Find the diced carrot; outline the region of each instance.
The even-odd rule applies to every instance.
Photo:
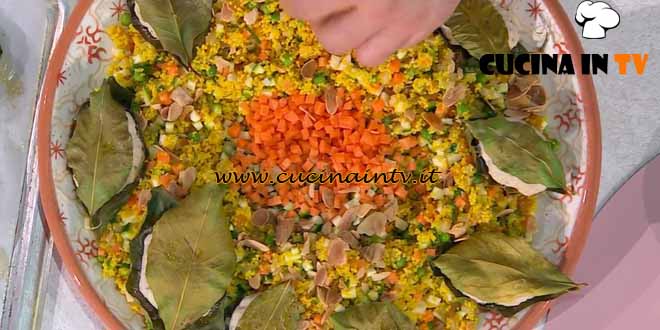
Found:
[[[282,204],[282,200],[281,200],[280,196],[276,196],[269,199],[268,200],[268,206],[275,206],[280,205]]]
[[[177,163],[173,165],[172,164],[172,169],[173,173],[178,175],[180,172],[184,170],[184,165],[181,163]]]
[[[416,137],[412,136],[409,136],[399,140],[399,144],[402,149],[405,150],[410,149],[414,147],[418,144],[418,140]]]
[[[426,322],[430,322],[434,319],[433,312],[432,314],[431,310],[426,310],[422,316],[422,321]]]
[[[398,197],[402,199],[404,199],[407,197],[408,191],[403,186],[399,186],[395,191],[395,195]]]
[[[174,180],[174,176],[170,174],[165,174],[160,176],[159,181],[162,186],[166,186]]]
[[[314,167],[314,163],[311,160],[307,159],[305,163],[304,163],[302,167],[304,171],[310,172],[309,171]]]
[[[393,75],[391,81],[391,85],[398,85],[404,82],[404,76],[402,73],[398,72],[394,74]]]
[[[457,197],[456,197],[454,201],[454,203],[459,209],[463,209],[467,204],[467,200],[466,200],[465,196],[461,195]]]
[[[314,104],[316,100],[316,96],[314,95],[308,94],[310,95],[306,95],[305,100],[305,104]]]
[[[372,107],[375,112],[379,112],[384,110],[385,106],[385,102],[381,99],[379,98],[372,103]]]
[[[296,113],[292,111],[288,111],[284,117],[284,119],[292,123],[295,123],[299,121],[300,119]]]
[[[173,102],[173,100],[171,98],[171,93],[166,91],[164,91],[160,93],[158,97],[160,104],[165,105],[167,106],[172,104]]]
[[[227,131],[229,136],[235,139],[239,137],[241,132],[241,128],[240,125],[241,124],[235,123],[229,127]]]
[[[435,257],[437,254],[437,250],[435,249],[426,249],[426,255],[431,257]]]
[[[170,154],[164,151],[158,151],[156,154],[156,160],[158,164],[169,164],[171,160],[170,155]]]
[[[396,59],[391,60],[389,64],[390,71],[392,71],[392,73],[398,73],[400,70],[401,64],[400,60]]]
[[[328,57],[323,56],[318,58],[318,65],[320,68],[324,68],[328,66],[329,62],[329,61]]]
[[[397,273],[393,271],[389,275],[386,279],[386,282],[391,285],[393,285],[397,283],[399,279],[399,277]]]

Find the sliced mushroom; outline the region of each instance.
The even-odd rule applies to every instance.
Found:
[[[196,178],[197,171],[194,167],[190,167],[180,172],[178,177],[178,181],[181,186],[181,188],[187,192],[190,190]]]
[[[247,247],[263,252],[269,252],[270,248],[264,244],[255,240],[250,239],[246,239],[239,242],[238,245]]]
[[[460,100],[465,96],[466,89],[465,86],[461,85],[456,85],[445,92],[442,102],[445,107],[448,108],[453,106]]]
[[[385,265],[383,261],[383,257],[385,249],[385,245],[380,243],[375,243],[377,244],[372,244],[362,249],[362,254],[365,259],[370,262],[376,267],[384,269]]]
[[[234,63],[230,62],[222,57],[220,56],[216,56],[213,61],[214,64],[219,72],[225,72],[229,73],[234,71],[235,65]]]
[[[445,127],[440,117],[433,113],[427,112],[423,112],[422,116],[424,120],[429,126],[435,130],[440,131],[444,129]]]
[[[321,196],[321,198],[325,206],[329,208],[334,208],[334,201],[335,199],[333,191],[329,188],[324,186],[319,187],[319,189]]]
[[[192,104],[194,100],[189,94],[183,87],[178,87],[172,91],[171,96],[172,100],[179,105],[183,107],[187,106]]]
[[[376,208],[375,206],[371,204],[365,203],[366,204],[361,204],[358,209],[356,214],[358,218],[364,218],[368,213]]]
[[[257,290],[260,288],[261,284],[261,275],[258,273],[252,277],[248,279],[248,283],[251,288]]]
[[[318,67],[318,62],[314,59],[310,59],[312,60],[307,61],[302,67],[300,72],[302,77],[306,79],[310,79],[313,78],[317,71]]]
[[[324,98],[326,105],[326,110],[328,114],[333,115],[336,113],[339,107],[340,100],[338,98],[337,93],[337,89],[333,86],[331,86],[326,89],[324,94]]]
[[[518,76],[513,79],[510,84],[507,96],[506,103],[508,110],[515,110],[527,112],[539,112],[543,110],[547,102],[547,98],[545,89],[541,84],[538,76]]]
[[[404,114],[406,118],[407,119],[412,122],[415,121],[416,117],[416,115],[415,110],[411,109],[407,109]]]
[[[141,208],[146,206],[151,199],[152,195],[151,190],[142,190],[137,193],[138,202],[138,206]]]
[[[260,226],[258,227],[264,226],[273,222],[274,218],[273,214],[268,210],[263,208],[261,208],[257,210],[252,214],[252,223],[256,226]]]
[[[224,1],[223,5],[220,12],[216,14],[216,17],[222,21],[226,22],[230,22],[233,21],[234,10],[230,7],[227,1]]]
[[[305,239],[301,253],[304,256],[308,255],[311,251],[312,247],[315,243],[318,236],[314,233],[304,233],[304,239]]]
[[[341,266],[347,262],[347,257],[346,252],[349,248],[348,244],[340,238],[335,238],[330,241],[328,251],[328,265],[333,266]]]
[[[318,263],[317,262],[317,268],[315,277],[314,281],[316,286],[327,287],[328,283],[329,284],[328,280],[328,276],[327,269],[324,264]]]
[[[293,232],[295,224],[294,219],[284,218],[280,218],[277,223],[276,230],[276,241],[279,246],[287,242],[289,238]]]
[[[343,231],[338,234],[338,236],[352,248],[357,250],[360,246],[359,240],[355,236],[352,232],[347,231]]]
[[[370,236],[374,236],[385,237],[387,234],[386,228],[387,222],[387,217],[384,213],[380,212],[374,212],[365,218],[356,229],[359,234],[364,234]]]
[[[454,224],[448,232],[448,233],[452,235],[456,238],[459,238],[467,233],[467,224],[463,222],[459,222],[459,223]]]
[[[250,26],[255,24],[259,16],[259,10],[256,8],[253,9],[244,15],[244,20],[247,25]]]
[[[381,281],[385,279],[391,275],[391,272],[382,272],[380,273],[376,273],[370,276],[373,281],[377,282]]]

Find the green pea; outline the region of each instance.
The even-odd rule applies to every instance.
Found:
[[[208,77],[212,78],[216,76],[218,71],[216,65],[213,64],[212,63],[206,73]]]
[[[281,17],[279,11],[278,11],[271,13],[270,18],[271,22],[279,22]]]
[[[189,134],[189,139],[194,142],[197,143],[199,143],[201,140],[201,134],[200,136],[199,132],[193,132]]]
[[[218,114],[222,113],[222,108],[221,104],[217,103],[213,103],[211,106],[211,108],[212,112]]]
[[[394,263],[394,267],[397,269],[400,269],[404,267],[407,263],[407,259],[404,257],[403,257],[399,259]]]
[[[126,26],[130,26],[132,22],[132,18],[130,13],[126,11],[123,11],[119,16],[119,21],[121,25]]]
[[[425,128],[423,129],[422,129],[421,133],[420,133],[423,139],[424,138],[426,141],[431,142],[432,142],[432,134],[428,131],[429,130]]]
[[[325,73],[323,72],[319,72],[315,74],[313,79],[312,82],[316,85],[322,85],[327,83],[327,77]]]
[[[292,55],[288,53],[285,53],[280,56],[280,60],[281,60],[283,65],[287,67],[292,65],[293,63],[293,57]]]
[[[436,235],[437,240],[441,243],[447,243],[451,241],[451,238],[449,234],[445,232],[441,232],[437,234]]]

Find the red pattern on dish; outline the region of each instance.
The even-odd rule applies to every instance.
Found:
[[[80,233],[79,232],[77,239],[73,241],[74,245],[75,252],[75,256],[77,257],[80,262],[87,266],[88,265],[88,261],[98,256],[98,246],[96,240],[92,239],[85,238],[81,238]]]
[[[93,30],[91,26],[86,26],[84,27],[80,27],[76,33],[79,37],[76,42],[76,44],[87,48],[87,60],[89,64],[93,64],[94,60],[102,61],[105,60],[101,58],[101,54],[108,54],[107,50],[103,47],[100,47],[99,45],[102,39],[99,34],[105,32],[97,26]]]
[[[543,5],[537,0],[533,0],[533,2],[528,2],[528,9],[525,10],[530,14],[530,17],[532,17],[536,20],[537,20],[543,10],[541,6]]]
[[[58,140],[53,141],[55,142],[51,142],[50,149],[51,157],[55,160],[59,159],[60,158],[64,158],[64,149]]]
[[[127,6],[126,5],[123,1],[119,0],[115,2],[113,2],[111,9],[112,13],[112,17],[119,17],[123,12],[127,10]]]

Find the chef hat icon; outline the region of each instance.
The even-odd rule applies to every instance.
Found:
[[[579,4],[575,18],[576,22],[583,27],[582,37],[589,39],[602,39],[606,37],[606,31],[618,26],[620,22],[620,15],[606,3],[602,2],[583,1]]]

